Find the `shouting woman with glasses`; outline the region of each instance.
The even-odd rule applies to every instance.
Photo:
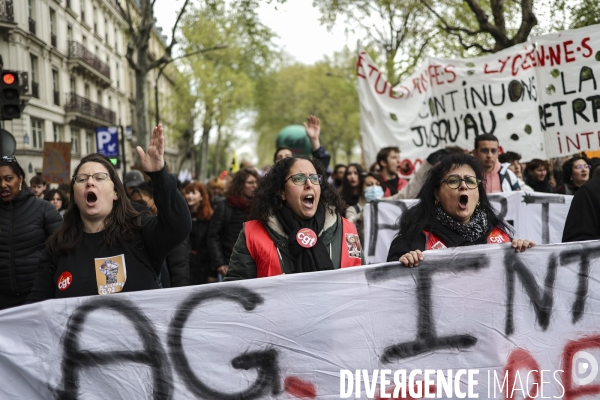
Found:
[[[482,165],[474,158],[468,155],[454,155],[444,159],[430,171],[427,179],[417,197],[421,201],[401,215],[399,235],[392,242],[388,255],[387,261],[399,261],[410,267],[416,266],[423,257],[422,251],[452,247],[491,243],[510,242],[511,229],[502,218],[495,213],[487,198],[485,187],[482,183]],[[512,245],[518,253],[536,245],[533,241],[514,239]]]
[[[325,168],[317,161],[300,157],[294,158],[290,157],[279,161],[262,180],[258,186],[250,216],[250,221],[246,222],[234,247],[226,280],[246,279],[284,274],[328,270],[361,265],[361,246],[355,226],[341,216],[345,210],[345,205],[334,188],[324,180]]]
[[[177,188],[175,177],[167,173],[164,158],[164,138],[162,125],[154,129],[146,154],[138,145],[137,150],[143,169],[152,180],[156,205],[159,211],[158,215],[136,211],[128,200],[124,186],[110,161],[100,154],[90,154],[82,159],[73,176],[71,190],[71,202],[62,225],[49,239],[41,259],[37,277],[28,302],[34,302],[52,298],[61,298],[99,294],[101,295],[159,288],[158,276],[166,256],[187,237],[191,228],[191,220],[186,202]]]
[[[25,182],[25,174],[15,157],[1,157],[0,163],[0,309],[21,305],[25,303],[34,283],[41,253],[47,238],[59,227],[63,219],[53,205],[35,196]]]

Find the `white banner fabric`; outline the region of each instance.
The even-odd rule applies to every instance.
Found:
[[[488,194],[488,198],[495,209],[507,222],[513,226],[515,232],[514,237],[530,239],[539,244],[560,243],[565,223],[573,196],[517,191],[515,192]],[[417,200],[385,201],[372,202],[364,208],[364,241],[363,245],[367,263],[372,264],[385,262],[391,244],[399,229],[399,219],[403,211],[417,203]]]
[[[524,161],[569,155],[582,151],[600,149],[600,130],[597,126],[600,106],[600,89],[597,84],[600,77],[600,26],[596,25],[580,29],[561,32],[536,38],[536,48],[530,43],[523,43],[491,55],[470,59],[448,59],[431,57],[410,77],[394,87],[385,78],[382,71],[359,46],[357,65],[358,89],[361,113],[361,131],[365,161],[369,165],[375,162],[377,151],[386,146],[400,146],[402,158],[417,166],[433,151],[451,145],[473,150],[475,136],[485,133],[492,133],[498,137],[502,150],[521,153]]]
[[[600,357],[600,241],[542,246],[517,254],[508,244],[475,246],[426,252],[420,267],[410,269],[395,263],[209,285],[49,301],[0,312],[0,398],[5,399],[268,399],[297,399],[381,398],[380,385],[390,392],[401,385],[416,392],[414,378],[434,381],[423,385],[439,398],[520,398],[536,384],[543,396],[569,399],[600,393],[597,361]],[[383,368],[398,376],[396,384],[372,378]],[[450,389],[443,384],[450,377]]]

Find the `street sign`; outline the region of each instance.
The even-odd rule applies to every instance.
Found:
[[[96,127],[96,139],[97,149],[98,153],[102,154],[108,158],[119,157],[118,127]]]

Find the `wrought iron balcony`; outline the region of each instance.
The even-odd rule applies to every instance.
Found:
[[[71,92],[67,94],[67,100],[65,106],[65,110],[68,112],[73,112],[92,119],[99,120],[105,124],[116,124],[116,114],[115,112],[105,108],[99,104],[93,102],[86,98]]]
[[[110,80],[110,67],[99,59],[99,58],[81,44],[74,41],[69,41],[69,59],[80,59],[86,64],[92,67],[103,75]]]
[[[52,33],[51,34],[51,44],[55,49],[57,46],[57,38],[56,34]]]
[[[14,22],[14,15],[13,0],[3,0],[5,1],[0,1],[0,21],[7,22]]]
[[[36,33],[36,21],[34,19],[30,18],[29,19],[29,31],[35,35]]]
[[[55,90],[54,91],[54,104],[60,106],[60,92]]]
[[[39,83],[32,80],[31,85],[31,90],[32,96],[39,99],[40,98],[39,93]]]

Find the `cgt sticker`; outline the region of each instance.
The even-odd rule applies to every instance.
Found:
[[[58,279],[57,284],[59,290],[63,291],[69,288],[73,280],[72,275],[70,272],[66,271],[60,275]]]

